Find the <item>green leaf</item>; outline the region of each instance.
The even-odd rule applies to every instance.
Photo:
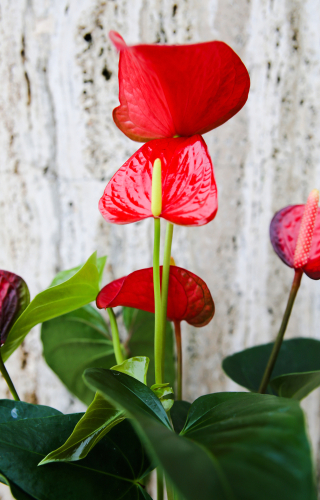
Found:
[[[50,287],[52,287],[60,284],[63,283],[68,280],[76,274],[83,266],[83,264],[81,265],[68,270],[62,271],[59,272],[54,278],[50,285]],[[100,284],[102,277],[107,258],[107,256],[103,256],[96,259],[96,263],[98,271],[99,277],[99,284]]]
[[[148,387],[132,377],[122,373],[111,370],[89,368],[84,372],[84,379],[87,384],[100,393],[109,401],[118,408],[118,401],[127,400],[127,404],[123,409],[120,403],[121,409],[132,411],[129,408],[137,409],[145,413],[161,423],[167,428],[171,430],[171,426],[166,413],[156,395]],[[130,408],[126,407],[130,404]]]
[[[50,450],[63,442],[71,432],[81,415],[77,414],[48,416],[48,410],[44,408],[42,417],[35,417],[33,405],[29,405],[32,417],[28,419],[25,412],[23,420],[14,419],[11,415],[12,408],[7,408],[7,420],[0,423],[0,474],[10,485],[13,491],[18,489],[26,495],[17,498],[24,500],[31,498],[50,500],[87,500],[93,498],[97,500],[145,500],[150,498],[141,487],[139,483],[150,470],[150,462],[146,456],[142,445],[139,439],[128,422],[123,422],[102,439],[89,456],[80,462],[70,463],[55,463],[37,467],[38,462],[47,455]],[[14,401],[14,407],[19,415],[21,405],[27,404]],[[37,406],[40,415],[43,407]]]
[[[109,368],[114,365],[115,359],[112,342],[110,338],[107,325],[100,313],[89,304],[77,310],[44,323],[41,329],[41,338],[43,345],[43,354],[47,363],[71,392],[86,404],[90,404],[94,398],[94,394],[83,381],[82,376],[85,369],[89,367],[98,367]]]
[[[172,432],[164,420],[159,419],[153,407],[155,403],[153,392],[137,381],[122,374],[117,376],[110,370],[88,369],[84,375],[87,382],[113,404],[124,410],[132,419],[130,421],[146,444],[150,454],[158,465],[160,465],[177,492],[186,500],[213,500],[285,500],[316,500],[316,496],[310,450],[305,430],[303,413],[297,401],[271,396],[246,393],[226,393],[203,396],[196,400],[190,408],[186,424],[179,436]]]
[[[295,397],[296,391],[298,391],[298,397],[295,399],[301,399],[318,386],[317,380],[320,380],[315,373],[307,377],[305,372],[315,372],[320,371],[320,341],[308,338],[296,338],[288,340],[284,340],[282,344],[276,364],[271,377],[272,384],[269,387],[267,392],[272,393],[284,383],[284,379],[273,384],[272,380],[283,375],[294,375],[290,382],[286,382],[285,385],[289,384],[288,389],[287,397]],[[274,343],[270,343],[250,348],[235,354],[224,359],[222,366],[227,375],[233,380],[253,392],[257,392]],[[287,389],[283,388],[281,390],[286,392]],[[286,395],[282,392],[281,395]]]
[[[22,342],[25,337],[34,326],[38,324],[76,309],[95,300],[99,290],[99,275],[97,265],[96,253],[94,253],[74,276],[60,284],[49,288],[37,295],[18,318],[11,329],[5,344],[1,349],[3,360],[6,361],[9,357]]]
[[[121,364],[113,366],[111,369],[118,372],[124,373],[138,380],[142,383],[146,385],[147,381],[147,377],[149,362],[149,358],[142,356],[137,356],[125,360]]]
[[[170,413],[171,418],[175,432],[178,434],[180,433],[184,426],[187,418],[188,412],[192,404],[186,401],[175,401]]]
[[[57,449],[51,452],[43,459],[39,465],[51,462],[62,461],[75,461],[84,458],[100,440],[104,436],[116,425],[125,419],[123,411],[116,410],[115,407],[108,402],[100,395],[96,394],[94,400],[76,426],[71,435],[63,445]],[[149,360],[144,357],[136,357],[125,361],[119,365],[113,367],[113,370],[127,374],[135,378],[145,384]]]
[[[150,360],[147,381],[148,386],[155,384],[154,369],[154,314],[136,309],[127,307],[123,307],[123,315],[124,323],[129,335],[129,339],[126,345],[130,357],[137,356],[147,356]],[[167,320],[166,329],[165,364],[164,369],[164,380],[174,387],[175,385],[175,371],[174,350],[173,331],[171,323]]]
[[[107,401],[101,395],[96,394],[94,400],[88,408],[86,412],[79,421],[65,443],[57,449],[49,453],[39,464],[40,465],[51,462],[66,461],[74,461],[83,459],[102,438],[116,425],[125,419],[124,412],[118,411]]]
[[[285,375],[280,376],[275,378],[271,381],[271,386],[279,396],[283,397],[292,398],[297,400],[301,400],[308,395],[312,391],[320,386],[320,371],[313,371],[315,372],[296,373]]]

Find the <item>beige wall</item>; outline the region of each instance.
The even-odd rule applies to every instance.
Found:
[[[236,350],[272,340],[276,333],[293,275],[292,270],[284,266],[272,251],[268,234],[269,223],[274,212],[286,205],[304,202],[310,190],[320,186],[320,122],[319,107],[320,85],[320,0],[88,0],[1,0],[0,5],[0,180],[0,267],[20,274],[28,282],[33,296],[48,285],[56,271],[77,265],[97,249],[100,255],[108,253],[106,281],[151,264],[152,237],[150,221],[124,226],[109,226],[98,213],[97,203],[109,178],[138,147],[120,132],[113,123],[111,113],[117,102],[117,55],[108,38],[109,29],[119,30],[128,43],[147,42],[189,43],[217,39],[227,42],[241,57],[249,70],[252,84],[248,103],[234,119],[205,136],[215,166],[220,204],[217,217],[210,225],[200,228],[176,227],[172,251],[177,263],[206,279],[216,303],[216,316],[210,325],[198,331],[183,325],[186,396],[190,399],[207,392],[237,389],[236,385],[226,379],[221,369],[222,358]],[[26,401],[51,405],[67,413],[83,408],[60,384],[41,359],[39,330],[35,329],[7,364],[19,392]],[[287,335],[320,337],[320,284],[304,277]],[[316,391],[302,403],[308,414],[314,448],[318,453],[320,392]],[[0,396],[8,397],[4,383],[0,381]],[[92,38],[90,43],[83,38],[89,32]]]

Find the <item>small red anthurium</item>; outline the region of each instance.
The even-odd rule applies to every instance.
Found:
[[[30,297],[28,288],[24,280],[19,276],[8,271],[0,270],[0,334],[1,346],[4,344],[6,340],[11,328],[16,320],[27,306],[30,301]]]
[[[196,44],[167,46],[163,45],[145,45],[127,46],[123,39],[118,33],[111,31],[109,35],[113,43],[120,52],[119,71],[119,94],[120,106],[114,109],[113,116],[115,123],[123,133],[133,140],[143,142],[153,139],[170,138],[177,136],[187,137],[197,134],[203,134],[223,124],[236,114],[244,105],[248,96],[250,81],[247,69],[234,51],[225,43],[217,41]]]
[[[309,195],[306,205],[295,205],[286,207],[275,214],[270,226],[270,234],[271,242],[275,251],[282,261],[290,267],[296,270],[300,269],[313,280],[320,280],[320,209],[318,208],[319,198],[319,192],[315,189]]]
[[[194,326],[199,327],[204,326],[210,322],[214,315],[215,310],[213,300],[210,292],[207,286],[203,280],[191,272],[176,266],[170,266],[167,318],[175,322],[179,322],[183,320]],[[131,307],[154,313],[153,268],[146,268],[134,272],[125,277],[116,280],[110,283],[103,288],[98,295],[96,301],[97,307],[101,309],[119,306],[124,306]],[[162,275],[162,267],[160,275]]]
[[[201,136],[194,136],[189,138],[165,139],[156,140],[145,144],[119,169],[108,184],[99,203],[99,210],[107,221],[119,224],[125,224],[138,221],[153,216],[158,216],[172,223],[183,225],[196,226],[203,225],[211,221],[215,216],[218,208],[217,195],[217,189],[211,160],[206,145]],[[158,212],[152,210],[152,181],[155,161],[160,167],[159,185],[161,201]]]

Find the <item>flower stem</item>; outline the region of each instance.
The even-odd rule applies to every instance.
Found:
[[[154,298],[155,304],[155,338],[154,342],[155,360],[155,380],[156,384],[163,384],[163,351],[162,332],[161,309],[161,300],[160,277],[160,218],[154,218],[154,242],[153,265]]]
[[[163,264],[162,275],[162,307],[161,311],[162,331],[162,351],[163,355],[162,360],[162,371],[164,371],[164,355],[165,351],[166,331],[167,310],[168,296],[169,279],[170,273],[170,266],[171,250],[174,226],[168,221],[166,229],[165,243]]]
[[[303,272],[302,269],[296,269],[286,308],[279,331],[275,342],[269,359],[258,391],[260,394],[264,394],[266,390],[279,353],[287,326],[291,313],[297,293],[299,289]]]
[[[164,486],[163,475],[162,471],[158,468],[157,469],[157,500],[163,500],[164,496]]]
[[[19,401],[20,401],[20,399],[18,395],[11,379],[6,369],[3,361],[2,358],[1,347],[0,350],[0,371],[3,376],[5,380],[14,399],[14,400]]]
[[[181,333],[181,322],[179,321],[174,321],[175,335],[176,340],[177,360],[177,400],[182,400],[182,354]]]
[[[120,341],[118,328],[116,318],[114,312],[112,308],[107,308],[107,311],[109,316],[112,335],[113,345],[116,361],[118,365],[122,363],[124,361],[124,357]]]

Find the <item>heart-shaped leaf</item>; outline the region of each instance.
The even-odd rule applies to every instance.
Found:
[[[142,355],[148,357],[150,361],[147,377],[147,385],[150,386],[155,383],[154,364],[154,327],[155,317],[153,313],[127,307],[123,307],[123,320],[128,333],[128,339],[126,343],[126,348],[130,357]],[[165,360],[164,367],[164,380],[174,387],[175,383],[175,367],[174,350],[173,331],[171,322],[167,321],[166,326]]]
[[[19,489],[25,493],[21,500],[30,498],[52,500],[62,499],[75,500],[87,500],[93,498],[100,500],[145,500],[150,498],[139,483],[143,477],[150,469],[150,463],[145,454],[142,444],[128,422],[123,422],[101,440],[88,457],[79,462],[71,463],[59,463],[49,464],[38,467],[39,461],[47,455],[50,450],[62,444],[70,433],[82,414],[49,416],[50,410],[37,406],[37,417],[33,405],[13,401],[10,408],[6,403],[2,413],[7,412],[7,419],[2,418],[0,425],[0,473],[12,487],[12,490]],[[13,418],[12,411],[16,410],[18,416],[21,408],[24,413],[23,419]],[[28,406],[30,410],[30,418],[28,418]]]
[[[8,271],[0,270],[0,346],[2,346],[5,342],[12,326],[16,320],[26,308],[30,301],[30,297],[29,290],[24,280],[19,276]]]
[[[63,445],[57,449],[51,452],[43,459],[39,465],[51,462],[62,461],[75,461],[84,458],[101,439],[116,425],[122,422],[125,419],[123,411],[118,410],[97,393],[93,401],[90,405],[86,412],[77,424],[71,435]],[[149,362],[148,358],[142,357],[137,357],[126,360],[122,363],[112,368],[114,370],[131,376],[145,384]]]
[[[6,361],[9,357],[22,342],[25,337],[34,326],[38,324],[76,309],[95,300],[99,290],[99,274],[97,266],[97,262],[96,253],[94,253],[81,268],[79,271],[66,281],[55,286],[50,287],[37,295],[14,323],[10,331],[5,344],[1,349],[3,360]]]
[[[267,392],[274,393],[287,397],[293,397],[296,399],[301,399],[306,396],[313,390],[320,385],[320,341],[309,338],[295,338],[283,341],[271,378],[271,382],[268,387]],[[233,380],[239,384],[254,392],[258,391],[263,375],[266,366],[273,347],[273,343],[253,347],[237,353],[224,359],[222,366],[227,375]]]
[[[180,321],[184,320],[193,326],[200,327],[209,323],[213,317],[215,312],[214,303],[210,292],[205,282],[200,278],[191,272],[176,266],[170,266],[167,318],[173,321]],[[103,288],[98,295],[96,303],[98,308],[107,308],[121,305],[135,308],[150,312],[154,312],[153,268],[147,268],[136,271],[125,277],[116,280],[110,283]],[[160,274],[162,277],[162,266]]]
[[[116,376],[111,370],[89,369],[85,374],[86,381],[112,403],[123,409],[132,418],[131,422],[148,445],[147,449],[157,464],[161,466],[177,493],[187,500],[198,498],[202,500],[229,500],[233,499],[246,500],[293,500],[316,500],[316,496],[310,450],[305,430],[303,413],[296,401],[272,396],[242,393],[223,393],[200,397],[191,406],[185,426],[179,436],[174,433],[154,409],[154,395],[147,387],[135,380],[124,375]]]
[[[90,404],[94,397],[94,392],[83,382],[82,375],[85,369],[89,367],[96,367],[111,368],[115,363],[115,359],[112,341],[111,341],[108,328],[106,323],[99,312],[89,304],[83,307],[67,314],[43,323],[41,330],[41,338],[43,345],[43,354],[47,363],[71,392],[86,404]]]

